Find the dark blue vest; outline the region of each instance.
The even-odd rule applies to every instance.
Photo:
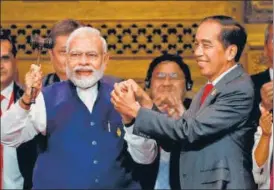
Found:
[[[135,165],[131,157],[127,151],[127,145],[123,138],[124,132],[120,116],[114,109],[110,101],[110,95],[112,87],[103,83],[99,83],[99,89],[98,96],[91,114],[77,94],[76,87],[69,81],[57,83],[44,88],[42,92],[45,100],[47,119],[47,133],[48,141],[47,149],[39,155],[34,171],[33,183],[34,183],[33,189],[46,188],[84,189],[91,188],[128,188],[139,189],[140,185],[134,174]]]

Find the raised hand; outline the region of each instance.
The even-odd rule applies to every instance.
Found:
[[[135,97],[134,92],[131,86],[126,83],[126,81],[124,81],[120,83],[115,83],[114,88],[114,89],[111,93],[111,101],[114,106],[114,107],[121,115],[125,123],[129,122],[130,121],[134,118],[135,118],[140,108],[140,106],[136,101]]]
[[[260,92],[261,93],[262,105],[268,110],[272,110],[273,108],[273,81],[271,81],[269,82],[264,84],[261,89]]]
[[[170,93],[165,92],[160,94],[156,97],[155,97],[153,101],[160,111],[168,114],[168,116],[173,118],[176,119],[180,118],[185,110],[184,106],[183,105],[182,100],[181,98],[176,96],[176,92],[168,92]]]
[[[32,64],[29,71],[27,73],[25,77],[25,92],[23,96],[22,97],[23,105],[22,103],[19,105],[23,106],[21,107],[30,106],[31,98],[31,89],[34,88],[35,88],[34,98],[36,98],[40,91],[41,91],[42,85],[42,74],[41,67],[34,64]]]
[[[263,107],[260,108],[261,112],[261,116],[259,122],[259,124],[262,130],[262,134],[265,136],[271,136],[272,132],[273,123],[272,118],[272,114]]]

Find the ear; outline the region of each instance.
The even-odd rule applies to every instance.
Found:
[[[48,52],[50,56],[50,59],[52,62],[53,58],[53,53],[52,49],[49,49]]]
[[[110,57],[108,53],[104,53],[103,58],[104,69],[106,69],[107,65],[109,61],[109,57]]]
[[[238,49],[236,45],[229,45],[226,51],[227,55],[227,60],[230,61],[234,60],[236,55],[238,51]]]

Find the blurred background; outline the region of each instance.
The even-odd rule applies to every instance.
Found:
[[[25,74],[29,68],[30,64],[35,63],[36,59],[36,53],[30,46],[30,38],[32,34],[37,34],[46,37],[54,23],[61,19],[70,18],[75,19],[99,29],[108,42],[108,46],[111,59],[106,70],[106,74],[126,79],[131,78],[135,79],[142,85],[149,64],[154,57],[166,52],[180,54],[190,67],[194,83],[193,94],[206,82],[200,73],[193,56],[193,45],[195,33],[199,22],[206,16],[219,14],[231,16],[236,19],[245,26],[248,34],[248,39],[244,54],[242,55],[241,62],[246,70],[251,74],[256,73],[263,70],[265,61],[263,53],[264,39],[264,32],[267,22],[273,19],[273,1],[251,0],[246,1],[244,0],[233,1],[229,0],[215,1],[109,1],[58,1],[10,0],[1,1],[1,30],[10,33],[14,42],[16,42],[18,50],[19,81],[23,83]],[[45,50],[42,55],[41,61],[44,74],[54,71],[47,53]]]

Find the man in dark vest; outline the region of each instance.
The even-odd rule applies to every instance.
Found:
[[[2,144],[0,146],[0,189],[32,189],[32,175],[35,162],[37,156],[36,149],[36,145],[34,140],[30,141],[22,144],[16,148],[6,146]],[[17,69],[16,62],[16,55],[17,51],[15,46],[12,42],[8,35],[1,33],[1,73],[1,114],[1,118],[9,108],[22,96],[24,92],[20,87],[15,81],[16,73]],[[5,127],[1,119],[1,132],[3,127]]]
[[[90,27],[80,27],[71,33],[66,43],[66,73],[69,79],[65,81],[59,82],[42,89],[42,92],[37,93],[36,103],[31,106],[30,101],[31,87],[41,90],[41,85],[42,74],[39,66],[32,65],[31,69],[26,76],[26,90],[19,102],[2,117],[5,127],[1,132],[1,142],[13,147],[31,139],[39,133],[48,136],[48,146],[46,150],[39,154],[34,170],[33,183],[33,189],[59,188],[70,189],[89,189],[94,188],[98,189],[113,188],[120,189],[124,188],[141,189],[139,177],[141,174],[136,173],[135,163],[144,164],[149,164],[153,162],[157,153],[156,141],[136,136],[132,134],[132,128],[124,129],[121,116],[115,111],[113,106],[110,101],[110,92],[114,89],[111,85],[100,80],[102,77],[109,57],[107,51],[107,46],[106,42],[98,30]],[[12,118],[14,122],[9,122]]]

